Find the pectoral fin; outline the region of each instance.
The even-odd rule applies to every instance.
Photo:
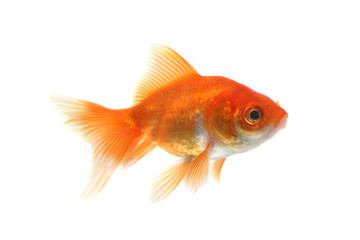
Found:
[[[227,158],[222,158],[224,159],[219,159],[214,162],[212,166],[212,175],[217,183],[221,182],[220,181],[220,176],[221,170],[226,159]]]

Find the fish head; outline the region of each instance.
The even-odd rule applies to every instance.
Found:
[[[234,126],[236,134],[239,140],[244,143],[249,149],[257,146],[274,136],[277,132],[285,127],[287,123],[288,115],[286,111],[281,107],[279,103],[260,93],[256,92],[244,86],[235,99],[235,101],[237,106],[234,115]]]
[[[228,89],[216,97],[212,103],[208,106],[204,113],[203,124],[213,142],[227,154],[220,155],[221,157],[247,151],[258,146],[275,135],[278,131],[286,126],[288,115],[286,111],[276,102],[275,102],[268,97],[249,88],[244,85],[232,89]]]

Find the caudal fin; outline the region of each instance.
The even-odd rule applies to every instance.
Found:
[[[109,180],[111,176],[120,164],[128,166],[139,160],[149,152],[153,150],[156,146],[135,124],[129,114],[130,109],[121,109],[117,110],[109,109],[97,104],[90,102],[66,97],[52,96],[52,100],[55,105],[68,119],[65,123],[73,130],[81,135],[85,141],[91,144],[93,156],[92,167],[87,186],[83,192],[82,197],[87,200],[97,195],[104,187]]]

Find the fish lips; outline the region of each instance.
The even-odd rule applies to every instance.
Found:
[[[275,128],[281,130],[279,129],[284,129],[286,127],[288,119],[288,114],[286,113],[285,112],[284,116],[277,121],[275,122],[274,127]]]

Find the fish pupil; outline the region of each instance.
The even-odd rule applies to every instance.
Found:
[[[258,120],[260,116],[260,113],[256,110],[254,110],[250,112],[250,115],[251,119],[256,120]]]

